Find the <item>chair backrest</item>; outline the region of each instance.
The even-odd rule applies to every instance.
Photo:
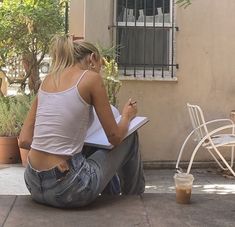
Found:
[[[187,107],[189,112],[190,118],[193,128],[195,131],[195,140],[199,141],[205,136],[208,134],[208,130],[206,125],[203,113],[200,107],[196,105],[192,105],[188,103],[187,102]]]

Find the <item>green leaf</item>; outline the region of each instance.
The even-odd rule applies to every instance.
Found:
[[[191,4],[191,0],[177,0],[176,3],[177,4],[178,4],[182,7],[186,8],[187,7]]]
[[[44,54],[48,52],[51,37],[58,33],[62,33],[64,30],[65,17],[64,12],[64,4],[59,4],[63,2],[59,0],[4,0],[0,8],[0,67],[6,63],[7,59],[13,56],[19,55],[26,54],[33,56],[38,56],[42,53]],[[39,62],[36,63],[38,64],[34,66],[38,71]]]
[[[34,99],[34,96],[24,95],[16,95],[18,96],[14,96],[0,97],[0,136],[18,136],[26,116]]]

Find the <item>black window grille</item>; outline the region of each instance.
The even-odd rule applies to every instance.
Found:
[[[175,70],[178,66],[175,62],[175,34],[176,26],[175,28],[174,0],[116,0],[116,43],[118,50],[118,55],[117,60],[120,70],[124,76],[145,77],[159,77],[163,78],[170,77],[174,77]]]

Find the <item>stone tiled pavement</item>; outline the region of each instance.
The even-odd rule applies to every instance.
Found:
[[[159,170],[145,170],[146,176],[146,193],[142,196],[132,196],[110,197],[99,198],[91,205],[85,208],[64,210],[50,207],[34,203],[31,199],[24,185],[23,178],[23,174],[24,168],[17,165],[6,166],[0,164],[0,226],[5,227],[27,227],[31,226],[36,227],[40,226],[47,227],[59,226],[74,227],[78,226],[85,227],[87,226],[92,227],[125,227],[134,226],[147,227],[152,226],[156,227],[167,226],[216,226],[220,227],[229,226],[235,226],[235,182],[234,178],[226,178],[213,169],[194,169],[192,172],[195,178],[191,200],[191,204],[187,205],[180,205],[175,202],[175,192],[173,178],[174,170],[163,169]]]

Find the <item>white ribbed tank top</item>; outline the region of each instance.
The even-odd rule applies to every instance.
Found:
[[[85,138],[87,131],[88,127],[93,119],[92,113],[92,106],[85,102],[79,93],[77,87],[79,83],[87,71],[84,71],[80,78],[74,86],[64,91],[52,93],[44,91],[40,88],[38,94],[38,102],[34,132],[33,141],[31,147],[37,150],[59,155],[72,155],[81,151],[83,147]]]

